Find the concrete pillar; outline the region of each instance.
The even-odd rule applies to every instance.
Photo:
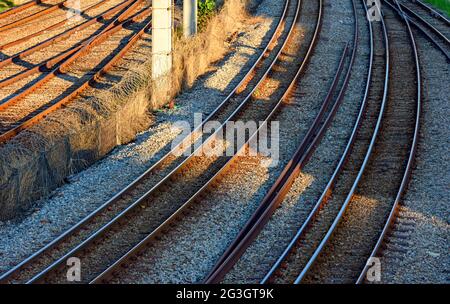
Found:
[[[153,0],[152,17],[152,78],[155,79],[167,75],[170,71],[172,67],[172,0]]]
[[[183,0],[183,32],[185,37],[188,37],[193,35],[197,33],[197,21],[198,5],[197,0]]]

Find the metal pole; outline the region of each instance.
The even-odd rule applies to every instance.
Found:
[[[193,35],[197,33],[197,21],[198,1],[196,0],[183,0],[183,32],[185,37],[188,37]]]

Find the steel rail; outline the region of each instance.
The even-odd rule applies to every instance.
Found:
[[[405,171],[403,175],[401,184],[399,188],[391,210],[386,221],[386,223],[368,260],[367,261],[365,266],[356,282],[358,284],[363,283],[367,272],[369,268],[369,263],[370,258],[376,257],[386,237],[391,230],[397,215],[400,202],[409,182],[411,176],[419,139],[420,125],[422,102],[421,98],[422,92],[421,74],[420,61],[416,41],[407,17],[403,13],[403,19],[407,27],[411,44],[414,54],[416,70],[417,86],[416,115],[413,138]],[[401,10],[400,5],[399,8]]]
[[[121,24],[125,18],[128,18],[132,11],[140,2],[140,0],[132,0],[131,4],[127,7],[115,18],[109,21],[105,27],[100,32],[81,44],[57,57],[57,59],[62,59],[59,63],[52,67],[51,71],[32,85],[19,93],[14,95],[5,101],[0,106],[0,111],[15,103],[26,96],[45,83],[59,74],[63,74],[66,68],[78,58],[80,57],[91,48],[105,38],[112,32],[109,30]],[[24,75],[29,76],[34,73],[39,72],[39,67],[46,65],[48,62],[35,67],[23,73]],[[14,78],[3,82],[1,88],[5,82],[10,83]],[[2,138],[0,134],[0,143]],[[65,55],[65,57],[61,56]]]
[[[422,7],[427,10],[433,15],[431,16],[435,16],[439,18],[446,23],[448,24],[446,25],[450,25],[450,20],[434,8],[432,6],[428,5],[421,0],[415,0],[412,2],[417,3]]]
[[[99,23],[104,20],[108,17],[121,10],[134,0],[126,0],[119,4],[114,7],[109,9],[105,12],[98,16],[86,21],[83,23],[54,37],[50,38],[31,47],[16,54],[6,58],[0,61],[0,68],[12,63],[17,60],[21,59],[32,54],[37,51],[52,44],[52,43],[57,42],[77,31],[79,31],[95,23]]]
[[[15,46],[19,44],[46,33],[50,31],[63,25],[69,20],[76,17],[76,15],[74,15],[69,18],[52,25],[37,32],[23,37],[13,41],[6,43],[7,44],[0,45],[0,50],[3,50],[13,46]],[[102,0],[90,6],[89,6],[82,11],[81,10],[81,15],[84,15],[90,11],[104,4],[105,2],[106,1]],[[87,19],[89,20],[93,19],[101,15],[100,13],[98,16],[90,17]]]
[[[283,195],[285,191],[284,186],[291,182],[285,179],[292,174],[289,174],[296,169],[296,164],[303,159],[303,160],[311,155],[313,149],[310,148],[318,142],[314,138],[313,133],[317,131],[318,125],[325,112],[325,110],[331,101],[331,98],[338,82],[343,66],[344,60],[348,51],[348,43],[344,49],[337,71],[329,91],[316,118],[296,152],[267,194],[251,217],[246,223],[230,246],[226,250],[216,263],[213,268],[203,281],[208,284],[219,282],[223,277],[232,267],[264,226],[271,214],[275,209],[276,204],[275,200]],[[306,56],[303,63],[290,87],[291,89],[301,73],[303,72],[316,44],[322,23],[322,1],[319,1],[316,27]],[[327,119],[331,117],[336,109],[337,102],[331,111]],[[287,98],[289,90],[288,90],[283,98]],[[342,90],[339,95],[338,99],[342,98]],[[343,87],[346,86],[345,81]],[[316,138],[321,136],[319,134]]]
[[[408,15],[409,23],[413,25],[415,27],[435,45],[446,57],[449,62],[450,60],[450,54],[441,46],[439,42],[437,42],[435,38],[432,37],[428,31],[427,31],[421,26],[416,22],[412,20]],[[391,3],[388,1],[384,0],[385,3],[390,7],[398,14],[403,16],[397,7],[396,7]]]
[[[318,17],[318,22],[317,22],[315,31],[313,35],[312,42],[309,47],[302,66],[300,68],[300,72],[304,72],[303,71],[306,67],[307,62],[308,62],[311,55],[312,55],[312,51],[315,45],[316,39],[318,36],[320,30],[321,24],[321,12],[319,12]],[[255,212],[256,213],[260,213],[263,208],[263,206],[259,206]],[[207,277],[209,277],[215,269],[217,267],[214,267],[208,275]],[[223,260],[222,258],[215,264],[219,264],[224,261]],[[228,251],[223,255],[223,256],[227,255]],[[321,6],[320,4],[320,8],[321,10]]]
[[[308,271],[314,263],[332,235],[343,216],[361,180],[373,151],[377,137],[381,128],[381,124],[384,117],[385,108],[386,108],[389,85],[390,58],[389,45],[389,39],[384,19],[382,14],[378,7],[383,30],[383,36],[385,47],[385,57],[386,59],[384,89],[382,101],[375,128],[368,148],[362,164],[358,172],[358,174],[338,214],[322,240],[316,249],[306,265],[302,270],[300,274],[296,279],[294,283],[297,284],[301,283]]]
[[[7,24],[0,26],[0,34],[2,34],[6,31],[21,25],[25,23],[30,21],[35,20],[43,15],[50,13],[58,9],[61,9],[66,6],[64,4],[70,0],[65,0],[58,3],[54,4],[53,4],[42,10],[33,14]]]
[[[367,106],[370,87],[372,76],[374,53],[373,31],[371,22],[368,21],[370,54],[369,57],[369,64],[365,92],[362,100],[360,109],[351,134],[349,140],[337,166],[336,167],[329,181],[323,191],[319,199],[305,221],[290,242],[283,252],[260,283],[263,284],[269,283],[270,281],[295,247],[298,241],[306,232],[306,230],[323,205],[329,192],[335,184],[338,176],[342,171],[345,164],[349,157],[356,139],[356,136],[360,129],[365,110]],[[355,19],[356,21],[356,8],[353,0]],[[365,8],[367,9],[365,2],[361,0]],[[355,24],[356,28],[359,25]]]
[[[405,12],[406,11],[405,17],[408,16],[410,20],[411,16],[412,16],[417,19],[424,24],[434,33],[438,36],[448,44],[450,44],[450,39],[444,35],[441,31],[431,24],[412,9],[405,5],[400,3],[398,3],[398,9],[400,9]],[[389,2],[393,0],[384,0],[385,2],[387,1]]]
[[[29,127],[35,124],[49,114],[53,112],[69,102],[73,98],[89,85],[84,82],[68,95],[56,103],[52,105],[23,122],[16,126],[0,134],[0,143],[5,141],[15,136],[20,132]],[[135,21],[135,19],[139,19],[144,15],[151,12],[151,8],[148,8],[143,11],[139,13],[133,18],[121,23],[115,27],[106,32],[108,34],[112,34],[116,32],[122,28],[127,24]],[[57,68],[57,71],[47,75],[54,75],[63,74],[64,72],[62,66]],[[103,40],[107,38],[106,36],[102,36]],[[100,43],[101,39],[96,42]],[[65,62],[69,62],[70,58],[69,59]],[[79,51],[83,50],[81,48]]]
[[[216,135],[224,129],[228,122],[232,120],[248,102],[257,89],[263,82],[271,70],[278,59],[281,55],[283,50],[287,43],[294,27],[294,21],[293,25],[290,29],[287,36],[272,62],[265,72],[263,76],[245,98],[233,112],[209,138],[198,147],[187,158],[147,192],[121,212],[101,228],[91,235],[76,247],[35,276],[26,283],[35,283],[39,282],[51,271],[59,267],[63,267],[66,259],[72,255],[85,249],[99,238],[113,226],[118,223],[139,206],[142,202],[146,200],[165,183],[171,180],[172,176],[173,176],[188,164],[188,162],[192,159],[213,141]],[[282,102],[282,100],[280,100],[269,115],[269,119]],[[219,171],[226,166],[230,162],[228,161]],[[263,123],[258,130],[264,125]],[[253,135],[257,133],[256,131]]]
[[[12,14],[20,12],[25,10],[30,7],[35,6],[42,3],[42,1],[40,0],[32,0],[34,1],[29,1],[20,5],[13,7],[0,13],[0,19],[4,18]]]
[[[3,283],[50,250],[54,249],[66,239],[81,229],[86,224],[110,206],[119,201],[122,196],[136,188],[140,183],[143,180],[151,174],[167,160],[174,152],[179,150],[188,142],[192,141],[196,134],[200,132],[205,124],[209,121],[225,106],[241,87],[247,83],[247,79],[252,76],[252,75],[259,65],[269,52],[269,48],[275,40],[278,32],[282,28],[283,24],[282,21],[287,11],[289,0],[286,0],[284,9],[282,15],[278,21],[271,39],[267,43],[257,59],[240,81],[221,103],[204,119],[200,125],[195,127],[193,131],[188,135],[170,151],[127,186],[102,205],[69,229],[67,230],[52,241],[0,276],[0,283]]]

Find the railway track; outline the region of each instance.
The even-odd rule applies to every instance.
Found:
[[[446,36],[449,37],[450,24],[450,20],[431,6],[427,4],[420,0],[400,0],[399,3],[402,4],[402,7],[406,7],[413,11],[428,22],[433,25],[437,28],[441,29]]]
[[[322,194],[307,218],[271,269],[260,283],[294,283],[304,268],[331,226],[344,202],[345,198],[355,179],[359,168],[364,160],[364,155],[369,145],[374,132],[377,120],[377,113],[381,111],[383,96],[387,95],[387,69],[388,65],[387,54],[383,40],[383,29],[380,23],[368,23],[370,39],[370,63],[368,69],[367,85],[361,108],[351,136],[339,163]]]
[[[196,152],[186,160],[163,180],[119,215],[86,241],[70,252],[65,258],[60,260],[50,272],[45,271],[36,277],[32,281],[55,282],[65,280],[64,271],[57,266],[65,267],[64,262],[66,257],[75,255],[81,257],[88,270],[87,280],[93,283],[105,280],[108,276],[113,274],[115,268],[119,266],[137,251],[149,245],[164,229],[170,229],[170,223],[184,214],[204,192],[206,188],[217,181],[218,176],[224,173],[239,156],[239,152],[232,156],[219,157],[213,156],[197,156]],[[273,61],[265,75],[270,71],[270,76],[258,83],[258,91],[254,89],[242,102],[226,121],[267,121],[281,104],[280,93],[285,92],[287,88],[283,85],[278,85],[278,90],[273,91],[273,82],[283,76],[291,79],[295,77],[295,66],[278,56],[277,61]],[[281,54],[292,32],[298,14],[299,2],[295,1],[288,1],[288,9],[284,21],[284,30],[280,41],[281,47],[277,55]],[[219,145],[214,136],[222,130],[219,129],[195,151],[206,149],[209,153],[213,143]],[[240,146],[236,140],[235,151],[242,151],[246,146]],[[168,187],[166,180],[170,180],[170,192],[167,191]],[[108,257],[104,256],[103,252],[109,252]],[[257,133],[250,133],[249,136],[254,137]],[[140,207],[145,203],[145,209]],[[222,128],[227,124],[223,123]],[[118,245],[118,240],[122,240]]]
[[[150,234],[141,242],[94,280],[92,283],[103,283],[107,282],[118,283],[124,283],[135,282],[137,271],[143,274],[139,280],[150,281],[154,281],[154,278],[145,275],[147,269],[151,269],[153,254],[159,251],[160,246],[165,247],[161,244],[160,239],[165,238],[167,243],[166,234],[176,238],[178,234],[170,231],[173,227],[178,225],[176,217],[185,211],[196,215],[207,213],[203,208],[210,203],[214,202],[215,199],[209,198],[215,194],[215,190],[221,183],[222,179],[226,180],[238,178],[242,169],[252,164],[257,166],[259,156],[238,157],[231,158],[225,171],[220,172],[208,182],[212,186],[207,186],[187,201],[198,200],[196,204],[203,207],[191,206],[193,207],[188,209],[180,208],[177,215],[176,214],[162,225],[154,233]],[[286,112],[290,111],[289,106],[282,106],[283,103],[289,104],[288,100],[291,93],[294,93],[297,80],[304,70],[309,60],[321,23],[317,19],[320,14],[317,16],[311,13],[318,12],[310,9],[313,4],[302,2],[301,6],[299,15],[297,19],[306,21],[315,21],[315,26],[305,33],[306,39],[302,40],[302,27],[300,24],[296,26],[289,41],[283,51],[284,56],[291,58],[299,55],[303,59],[297,63],[298,67],[294,77],[285,75],[285,72],[274,72],[271,78],[278,79],[283,79],[286,81],[281,85],[283,94],[275,97],[277,101],[277,107],[273,109],[268,117],[264,121],[265,125],[271,120],[276,121],[280,121],[280,117]],[[288,70],[291,64],[286,62],[285,64],[275,65],[274,70],[279,71]],[[211,217],[220,217],[222,210],[214,210],[214,215],[210,214]],[[295,117],[291,122],[286,124],[290,125],[291,129],[296,127]],[[249,139],[246,145],[257,137],[257,131]],[[300,41],[300,48],[304,41],[307,48],[304,46],[299,50],[297,49]],[[268,98],[258,94],[258,98],[264,99]],[[205,274],[201,274],[197,281],[200,281]],[[288,136],[293,140],[298,136]],[[318,10],[319,6],[318,1],[315,4]],[[202,263],[198,260],[193,263]],[[222,209],[219,206],[214,209]],[[261,126],[258,131],[263,127]]]
[[[0,105],[0,143],[13,137],[23,130],[36,123],[50,113],[56,110],[73,99],[76,95],[89,86],[115,64],[121,58],[116,54],[122,54],[139,40],[132,37],[138,32],[140,37],[145,33],[139,30],[145,27],[149,29],[151,12],[151,8],[143,1],[128,1],[118,8],[119,13],[108,21],[97,33],[82,43],[64,52],[51,60],[35,66],[3,81],[1,86],[8,86],[19,80],[24,80],[23,87],[3,99]],[[35,74],[39,75],[29,83],[27,78]]]
[[[100,15],[61,34],[36,44],[26,49],[7,57],[0,61],[0,65],[3,69],[2,74],[3,78],[0,82],[0,87],[3,88],[2,97],[4,98],[22,86],[21,81],[30,81],[30,77],[46,72],[71,55],[84,44],[86,44],[98,34],[105,37],[106,32],[101,35],[101,31],[106,30],[111,27],[111,23],[115,23],[113,19],[118,13],[129,5],[132,1],[125,1],[118,5],[109,9]],[[103,22],[107,17],[109,25],[103,25]],[[118,24],[112,26],[115,27],[124,21],[116,19]],[[71,36],[76,36],[71,41]],[[3,108],[5,107],[2,102]]]
[[[162,174],[154,174],[157,170],[163,168],[173,160],[173,153],[168,153],[158,162],[128,187],[77,225],[50,244],[21,263],[1,277],[2,282],[19,281],[26,281],[36,274],[31,268],[48,264],[53,259],[63,252],[62,247],[66,250],[71,246],[82,241],[83,237],[92,236],[75,249],[80,251],[94,239],[104,239],[106,235],[118,227],[123,220],[130,221],[133,214],[140,217],[145,224],[141,228],[147,231],[154,229],[177,209],[184,201],[181,197],[170,197],[170,193],[166,193],[168,183],[184,178],[188,180],[187,173],[193,179],[188,184],[179,182],[179,190],[183,193],[193,192],[204,184],[220,168],[224,168],[224,164],[229,163],[229,158],[224,158],[212,163],[205,158],[195,157],[194,152],[188,157],[180,159],[175,165],[166,167],[166,172]],[[275,69],[274,65],[291,32],[293,22],[292,7],[296,2],[289,1],[286,5],[283,20],[278,26],[273,38],[252,68],[241,82],[222,103],[204,122],[214,117],[223,116],[223,111],[235,98],[240,100],[237,106],[227,120],[234,118],[245,119],[246,114],[256,119],[255,114],[261,111],[270,112],[270,109],[280,104],[261,104],[261,108],[251,111],[245,106],[252,99],[257,87],[267,84],[265,80],[271,69]],[[92,275],[96,274],[109,265],[107,260],[98,268],[92,267]],[[194,130],[185,142],[181,142],[180,147],[194,139],[199,130]],[[52,268],[50,267],[30,281],[40,280]],[[137,243],[143,237],[138,233],[133,233],[134,239]],[[153,185],[150,191],[145,190],[149,188],[149,178],[153,178]],[[56,270],[64,259],[60,259],[53,266]],[[210,167],[209,172],[201,174],[202,165],[205,170]],[[128,246],[133,245],[133,238],[130,236]],[[158,197],[157,202],[150,199],[156,196]],[[192,173],[192,167],[199,169]],[[273,45],[277,40],[279,47]],[[82,234],[86,230],[90,233]],[[155,183],[155,178],[160,180]],[[289,26],[286,30],[286,22]],[[145,209],[140,207],[145,205]]]
[[[325,204],[319,201],[317,206],[323,210],[312,215],[311,227],[304,226],[287,250],[284,259],[287,274],[294,269],[299,275],[289,277],[295,279],[293,283],[345,283],[364,282],[365,274],[372,263],[365,265],[369,257],[377,257],[379,249],[387,232],[392,226],[401,196],[406,187],[414,158],[419,128],[421,94],[420,67],[413,35],[409,25],[397,19],[392,11],[384,11],[384,20],[382,24],[385,42],[386,81],[384,91],[384,98],[374,116],[366,116],[368,120],[376,120],[376,125],[370,136],[370,144],[360,154],[357,147],[350,157],[360,158],[355,167],[352,159],[347,160],[347,167],[342,171]],[[316,236],[316,230],[324,229],[305,259],[303,255],[311,237]],[[275,267],[267,278],[283,279],[284,275],[278,276]],[[342,205],[330,215],[330,206],[338,203]],[[332,219],[331,228],[320,228],[324,221],[329,223]],[[402,86],[396,79],[406,80],[409,86]],[[374,26],[374,32],[381,31]],[[407,55],[403,52],[409,46]],[[375,54],[378,43],[375,41]],[[308,237],[308,243],[302,240]],[[374,71],[373,80],[377,77]],[[284,263],[279,260],[278,266]]]
[[[431,15],[444,21],[448,24],[450,24],[450,20],[436,9],[434,8],[430,5],[421,0],[414,0],[414,2],[421,6],[424,10],[428,11]]]

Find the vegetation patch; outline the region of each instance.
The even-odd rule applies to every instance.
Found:
[[[440,9],[444,12],[445,12],[448,17],[450,17],[450,0],[426,0],[427,2]]]

